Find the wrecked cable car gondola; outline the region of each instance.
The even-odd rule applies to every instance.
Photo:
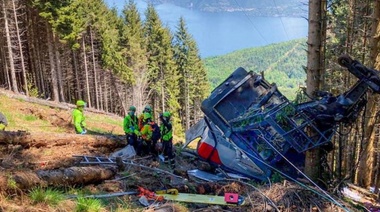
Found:
[[[342,94],[335,96],[327,92],[319,92],[318,99],[299,104],[292,103],[278,90],[275,84],[270,84],[259,75],[252,72],[248,72],[241,67],[236,70],[222,83],[212,91],[209,97],[202,102],[201,108],[206,116],[186,131],[186,142],[182,148],[186,149],[191,142],[198,141],[197,146],[193,153],[210,164],[229,172],[260,180],[268,180],[274,169],[293,177],[304,170],[305,151],[313,148],[331,145],[331,140],[339,123],[353,123],[366,104],[366,94],[369,89],[376,94],[380,94],[380,80],[379,71],[367,68],[357,61],[345,55],[338,58],[338,63],[352,73],[358,80],[350,89]]]

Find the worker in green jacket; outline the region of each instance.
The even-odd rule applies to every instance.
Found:
[[[74,127],[77,134],[86,134],[87,132],[85,128],[86,126],[84,113],[84,107],[86,106],[86,102],[85,102],[82,100],[78,100],[76,103],[77,108],[74,109],[72,113]]]
[[[162,145],[164,158],[165,158],[164,162],[169,164],[171,168],[175,167],[174,155],[173,150],[173,141],[172,143],[173,137],[172,133],[173,131],[172,124],[170,120],[171,116],[171,112],[164,112],[164,113],[160,115],[161,124],[160,125],[160,129]]]
[[[123,121],[123,128],[126,135],[127,143],[135,148],[136,151],[137,149],[137,138],[140,134],[138,127],[138,119],[136,115],[135,116],[136,108],[135,106],[130,106],[128,113],[125,117]]]
[[[8,124],[7,120],[5,116],[5,115],[0,112],[0,130],[3,130],[1,131],[5,130],[5,128]]]

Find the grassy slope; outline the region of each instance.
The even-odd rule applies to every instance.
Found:
[[[6,130],[11,131],[15,131],[22,130],[20,131],[41,132],[74,133],[71,123],[71,110],[60,109],[28,102],[25,101],[20,98],[10,98],[6,95],[0,93],[0,110],[6,117],[9,124]],[[112,133],[120,135],[124,134],[122,128],[122,117],[98,114],[85,111],[86,118],[86,122],[90,130],[102,133]],[[1,89],[1,93],[7,93],[11,94],[12,93]]]

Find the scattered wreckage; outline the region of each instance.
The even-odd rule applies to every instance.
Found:
[[[319,92],[319,99],[299,104],[294,104],[278,91],[276,85],[271,85],[259,75],[241,68],[234,71],[226,80],[213,90],[210,96],[202,102],[201,108],[205,117],[186,131],[186,142],[183,147],[186,152],[193,154],[205,161],[223,170],[227,173],[232,173],[259,180],[266,181],[275,171],[292,178],[303,171],[306,150],[329,145],[339,123],[353,123],[366,104],[366,93],[370,90],[377,94],[380,94],[380,80],[379,71],[367,68],[357,61],[345,55],[338,58],[338,63],[343,67],[347,68],[358,80],[349,90],[337,96],[327,92]],[[188,147],[191,142],[198,142],[195,150]]]

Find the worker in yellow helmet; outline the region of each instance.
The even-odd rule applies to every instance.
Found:
[[[86,134],[87,132],[85,128],[86,126],[84,113],[84,107],[86,106],[86,102],[82,101],[84,100],[79,100],[76,102],[76,106],[78,106],[73,110],[72,114],[74,127],[77,134]]]

